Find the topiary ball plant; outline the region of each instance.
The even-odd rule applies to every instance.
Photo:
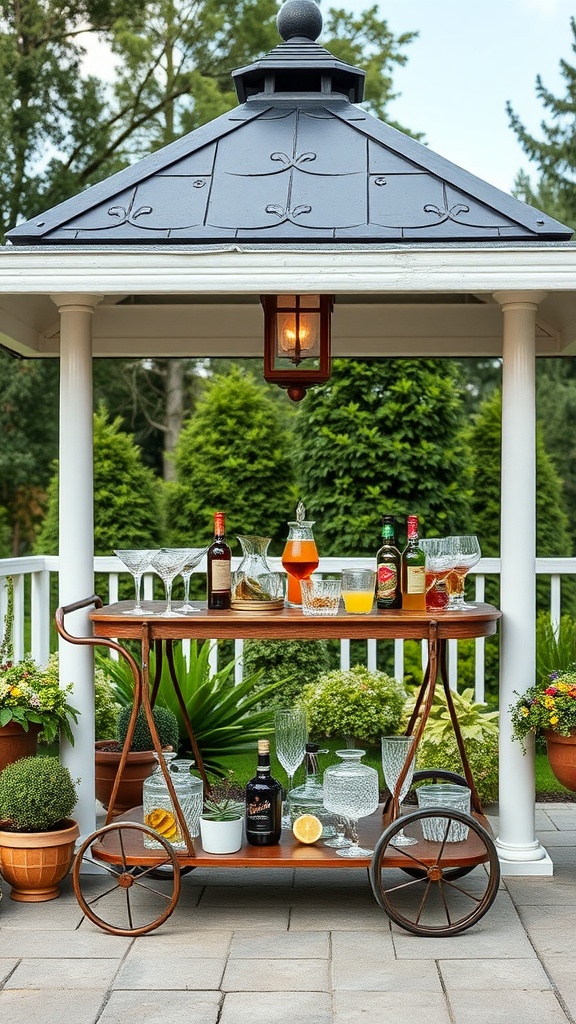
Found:
[[[32,756],[23,758],[5,767],[0,774],[0,821],[3,831],[32,832],[54,831],[62,821],[69,817],[77,801],[76,788],[69,771],[57,757]]]
[[[160,706],[156,706],[151,710],[162,748],[169,746],[177,751],[179,744],[179,730],[178,721],[175,715],[170,709]],[[131,746],[131,751],[145,751],[154,749],[154,744],[142,705],[138,711]],[[119,711],[116,728],[118,742],[123,746],[127,733],[132,710],[131,705],[126,705]]]

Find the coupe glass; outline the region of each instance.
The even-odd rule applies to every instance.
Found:
[[[474,607],[465,603],[464,599],[465,579],[468,572],[477,564],[481,557],[481,550],[477,536],[473,535],[455,536],[447,538],[449,548],[455,559],[454,567],[447,577],[447,585],[449,596],[447,610],[463,610]]]
[[[288,775],[287,795],[293,787],[293,780],[295,772],[304,759],[306,751],[307,725],[305,712],[301,709],[292,709],[288,710],[280,710],[275,713],[275,746],[277,758]],[[287,798],[283,805],[282,829],[291,829],[291,823],[288,802]]]
[[[184,595],[184,603],[178,610],[180,614],[189,614],[198,612],[200,610],[192,605],[189,601],[190,580],[193,571],[207,551],[208,547],[202,548],[192,548],[188,549],[188,557],[186,562],[180,573],[184,581],[185,590]]]
[[[381,748],[382,764],[385,781],[391,794],[395,794],[399,777],[408,757],[413,740],[413,736],[383,736],[381,740]],[[411,784],[414,770],[414,756],[410,764],[398,798],[400,805],[407,794]],[[407,836],[401,828],[389,844],[393,846],[405,846],[417,844],[417,839]]]
[[[341,758],[341,763],[329,766],[324,773],[323,782],[325,808],[337,815],[348,819],[351,844],[346,848],[336,849],[336,855],[345,858],[371,857],[374,851],[359,846],[357,824],[359,818],[372,814],[378,808],[379,794],[379,786],[378,773],[370,766],[360,763],[365,751],[361,749],[336,750],[337,757]]]
[[[190,548],[162,548],[155,554],[150,563],[156,572],[164,582],[167,603],[166,608],[160,615],[166,617],[175,615],[171,604],[172,586],[175,578],[181,573],[189,558]]]
[[[134,607],[123,612],[123,614],[138,615],[145,615],[154,614],[141,606],[141,583],[142,577],[147,568],[151,565],[152,560],[158,552],[158,549],[120,549],[114,550],[114,554],[120,559],[134,578],[135,588],[135,602]]]

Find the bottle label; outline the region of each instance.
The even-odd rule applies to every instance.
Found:
[[[231,581],[230,562],[227,560],[214,560],[212,563],[212,592],[226,592],[230,590],[231,586]]]
[[[397,588],[398,580],[397,570],[394,565],[386,564],[380,564],[378,567],[377,598],[391,598],[395,596]]]
[[[426,589],[425,566],[420,566],[408,565],[406,568],[406,592],[409,594],[425,594]]]
[[[268,834],[272,834],[272,808],[271,801],[264,797],[256,796],[253,801],[249,802],[246,807],[247,825],[251,832],[262,834],[264,833]]]

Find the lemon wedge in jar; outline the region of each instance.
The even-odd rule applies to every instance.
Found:
[[[158,808],[151,811],[145,818],[145,824],[153,828],[168,840],[173,841],[179,838],[179,831],[177,822],[173,813],[164,809]]]
[[[322,823],[315,815],[309,814],[303,814],[296,818],[293,824],[292,830],[295,837],[298,841],[304,844],[312,844],[318,841],[322,835],[323,827]]]

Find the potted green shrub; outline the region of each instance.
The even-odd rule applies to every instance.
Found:
[[[143,707],[139,707],[134,733],[112,812],[115,816],[142,804],[142,789],[144,780],[152,773],[157,763],[154,753],[153,742]],[[119,710],[116,725],[116,739],[96,741],[95,791],[97,799],[108,809],[133,707],[126,705]],[[156,705],[152,712],[162,749],[178,750],[179,742],[178,721],[170,709]]]
[[[213,788],[211,797],[204,800],[204,809],[200,817],[200,829],[202,845],[204,852],[214,854],[230,854],[236,852],[241,848],[243,833],[244,803],[234,791],[232,784],[232,777],[228,776],[217,786]]]
[[[347,670],[336,670],[323,674],[316,682],[305,687],[300,702],[306,712],[310,735],[316,739],[342,736],[348,746],[379,745],[381,735],[398,733],[407,696],[403,683],[378,670],[371,671],[361,664]]]
[[[57,757],[32,756],[23,758],[5,767],[0,776],[0,873],[11,886],[11,898],[17,901],[32,902],[51,900],[59,896],[59,885],[70,869],[74,853],[75,842],[79,835],[78,825],[70,816],[77,799],[76,788],[68,770]]]

